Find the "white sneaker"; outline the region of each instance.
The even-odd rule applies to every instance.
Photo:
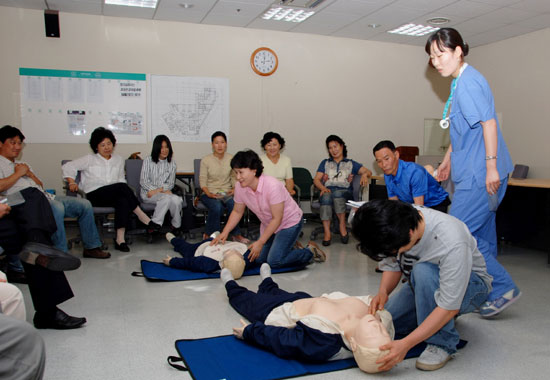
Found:
[[[416,362],[416,368],[426,371],[431,371],[439,369],[443,367],[452,357],[449,353],[442,348],[438,346],[428,344],[426,348],[419,357]]]
[[[260,274],[262,281],[267,278],[270,277],[271,277],[271,269],[268,263],[263,263],[260,268]]]
[[[220,235],[220,231],[217,231],[213,232],[210,236],[210,238],[214,239]]]
[[[223,283],[224,284],[225,284],[229,281],[234,280],[234,278],[231,273],[231,271],[227,268],[223,268],[220,273],[220,277]]]
[[[174,239],[176,237],[173,233],[168,232],[165,236],[167,241],[170,243],[171,243],[172,239]]]

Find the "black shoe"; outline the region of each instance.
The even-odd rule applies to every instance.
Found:
[[[124,252],[129,252],[130,250],[130,249],[125,241],[119,244],[118,244],[115,239],[114,243],[115,245],[115,249]]]
[[[323,246],[330,246],[331,244],[331,239],[327,240],[323,240],[322,243]]]
[[[147,228],[147,232],[150,234],[152,234],[156,232],[160,231],[161,227],[161,225],[154,223],[152,220],[148,223]]]
[[[38,329],[46,329],[48,328],[61,330],[78,328],[88,321],[83,317],[74,317],[67,314],[63,311],[57,308],[53,316],[48,317],[38,312],[35,313],[33,320],[34,326]]]
[[[27,280],[25,272],[23,272],[12,270],[8,270],[6,276],[7,274],[7,279],[9,283],[11,283],[28,284],[28,280]]]
[[[340,239],[343,244],[348,244],[349,240],[349,233],[345,235],[346,236],[341,235]]]
[[[29,242],[24,245],[22,250],[20,253],[20,260],[28,264],[37,265],[53,271],[67,271],[76,269],[80,267],[81,263],[80,259],[67,253],[48,245],[34,242]]]

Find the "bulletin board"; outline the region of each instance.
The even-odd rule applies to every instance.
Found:
[[[145,143],[147,139],[146,133],[147,89],[146,74],[104,72],[19,68],[20,82],[22,130],[26,138],[26,142],[37,143],[88,143],[92,131],[99,126],[112,130],[117,139],[117,143]]]

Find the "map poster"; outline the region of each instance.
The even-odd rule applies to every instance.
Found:
[[[172,141],[187,142],[210,142],[211,135],[217,131],[222,131],[229,136],[229,80],[224,78],[198,77],[186,77],[151,75],[151,131],[152,137],[161,134],[167,135]]]

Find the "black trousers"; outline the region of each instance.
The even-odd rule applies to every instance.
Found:
[[[66,278],[64,273],[51,271],[42,267],[23,263],[28,282],[29,289],[35,310],[41,313],[54,313],[57,305],[73,297],[74,295]],[[0,219],[0,244],[8,255],[19,254],[22,246],[26,240],[23,235],[21,226],[18,225],[16,220],[8,216]]]
[[[131,188],[125,183],[117,183],[105,186],[104,186],[86,194],[87,199],[96,207],[115,207],[115,229],[128,227],[130,219],[131,213],[139,206],[139,202]]]
[[[6,218],[13,220],[16,224],[18,233],[22,234],[22,238],[26,241],[36,242],[51,245],[51,236],[57,229],[50,203],[44,194],[38,188],[26,188],[20,192],[26,202],[13,207]]]

